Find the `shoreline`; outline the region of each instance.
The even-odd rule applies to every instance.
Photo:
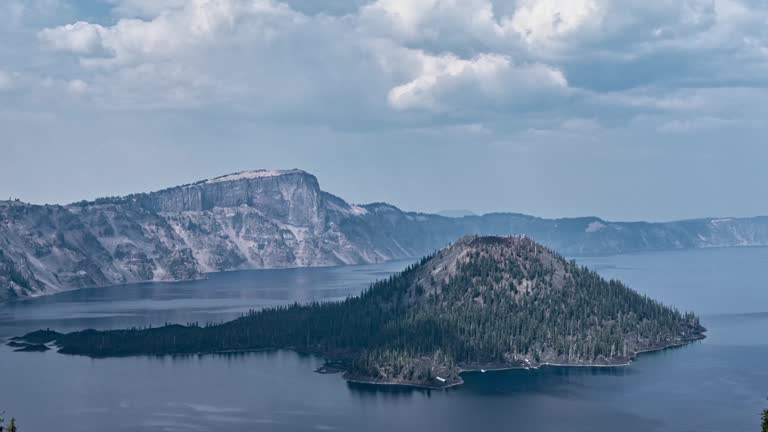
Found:
[[[6,305],[14,303],[20,303],[65,293],[84,290],[93,290],[137,285],[168,284],[172,284],[210,280],[210,275],[223,274],[241,272],[294,270],[301,269],[326,269],[369,266],[387,264],[400,262],[409,263],[416,259],[416,257],[409,257],[407,258],[397,258],[373,262],[367,262],[347,264],[324,264],[300,266],[287,266],[260,268],[237,268],[222,270],[201,272],[201,277],[186,279],[156,279],[140,280],[118,283],[112,283],[108,284],[66,288],[57,288],[53,290],[45,292],[37,292],[29,295],[8,297],[6,300],[0,300],[0,307]]]
[[[491,364],[486,368],[469,368],[465,369],[460,367],[460,373],[467,372],[481,372],[484,370],[487,372],[498,371],[522,369],[527,370],[535,370],[545,366],[562,367],[578,367],[607,368],[626,367],[631,365],[641,354],[664,351],[670,349],[685,346],[697,341],[707,338],[705,334],[700,335],[674,343],[670,343],[663,346],[638,351],[628,357],[626,361],[612,364],[566,363],[557,363],[547,362],[539,363],[534,366],[500,366]]]
[[[464,384],[464,380],[460,377],[458,382],[454,382],[443,386],[436,386],[425,384],[406,383],[398,382],[367,380],[363,378],[351,378],[347,376],[347,371],[341,376],[346,382],[350,383],[368,385],[374,386],[397,387],[426,390],[443,390],[459,386]]]
[[[349,353],[335,353],[307,350],[299,350],[294,347],[274,348],[276,347],[187,353],[139,353],[119,355],[98,356],[85,354],[60,352],[61,347],[54,343],[57,354],[87,357],[94,359],[123,358],[140,356],[157,357],[184,357],[214,355],[260,353],[274,351],[292,351],[300,355],[313,355],[324,359],[324,365],[317,369],[315,373],[330,374],[320,370],[330,365],[334,373],[341,373],[343,379],[348,382],[358,384],[381,386],[390,386],[419,389],[436,390],[443,390],[463,385],[465,380],[460,376],[458,382],[451,382],[444,385],[432,385],[424,383],[412,383],[392,381],[386,381],[354,375],[344,364],[350,359]],[[458,374],[481,372],[495,372],[513,370],[538,370],[545,366],[575,368],[579,367],[600,368],[606,368],[629,367],[641,354],[659,352],[678,347],[682,347],[706,338],[706,334],[700,333],[685,339],[664,345],[635,352],[624,361],[611,364],[589,363],[563,363],[545,362],[533,364],[522,365],[524,361],[520,361],[521,365],[513,365],[491,363],[484,365],[458,366]]]
[[[575,368],[581,367],[588,368],[608,368],[629,367],[641,354],[648,353],[659,352],[674,348],[686,346],[694,342],[705,339],[706,335],[702,333],[693,337],[678,342],[666,344],[664,346],[637,351],[624,362],[613,364],[593,364],[559,363],[544,362],[536,365],[526,366],[507,366],[496,364],[489,364],[487,368],[479,367],[466,368],[459,367],[459,375],[467,372],[471,373],[482,372],[495,372],[513,370],[537,370],[547,366],[552,367]],[[452,383],[442,386],[422,384],[380,381],[372,379],[368,380],[360,377],[349,378],[347,370],[341,377],[346,381],[360,384],[408,387],[419,389],[442,390],[452,388],[464,384],[464,379],[460,376],[458,382]]]

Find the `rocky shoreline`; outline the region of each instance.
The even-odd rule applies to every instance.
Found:
[[[687,345],[706,338],[705,333],[698,333],[681,339],[634,352],[631,356],[625,357],[604,358],[600,361],[559,362],[555,359],[537,362],[522,358],[512,363],[492,363],[464,365],[457,365],[455,372],[443,367],[436,372],[435,377],[424,381],[412,381],[400,379],[374,378],[354,370],[350,365],[353,357],[350,353],[309,351],[292,348],[272,348],[245,350],[235,350],[205,353],[183,354],[178,355],[227,354],[250,352],[258,352],[285,349],[301,353],[327,357],[326,363],[314,372],[322,374],[342,374],[342,378],[347,382],[367,385],[409,387],[416,389],[442,390],[456,387],[465,383],[460,374],[467,372],[493,372],[518,369],[535,370],[546,366],[559,367],[628,367],[642,354],[662,351]],[[50,349],[44,344],[54,342],[59,333],[47,330],[30,333],[21,337],[14,337],[7,345],[19,352],[42,352]],[[170,355],[168,354],[147,354],[142,355]],[[440,378],[440,373],[444,374],[446,378]]]
[[[458,379],[441,382],[433,379],[428,382],[411,382],[400,380],[390,380],[368,377],[343,368],[338,362],[333,363],[334,373],[343,372],[342,377],[346,381],[359,384],[407,387],[418,389],[443,390],[461,385],[465,382],[460,375],[466,372],[495,372],[509,370],[536,370],[546,366],[557,367],[602,367],[606,368],[625,367],[629,366],[642,354],[662,351],[683,346],[705,339],[706,335],[702,333],[680,340],[638,351],[627,357],[619,357],[599,362],[563,362],[546,361],[537,363],[520,361],[515,364],[494,363],[458,366]],[[332,372],[319,372],[323,374]]]

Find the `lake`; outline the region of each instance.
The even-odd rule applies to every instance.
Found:
[[[638,291],[676,307],[700,313],[709,338],[684,347],[643,355],[628,368],[572,368],[548,367],[531,371],[521,370],[464,374],[465,385],[444,391],[415,390],[396,387],[378,387],[346,383],[340,376],[313,373],[323,359],[284,351],[226,355],[93,359],[48,353],[15,353],[4,345],[0,348],[0,409],[18,418],[21,432],[142,431],[404,431],[645,432],[758,432],[760,411],[768,406],[768,248],[736,248],[631,254],[578,260],[608,277],[621,279]],[[67,331],[89,328],[100,329],[193,322],[217,322],[234,318],[252,308],[314,300],[334,300],[357,294],[372,281],[405,268],[407,261],[378,265],[326,268],[228,272],[210,275],[208,280],[177,283],[150,283],[74,291],[0,306],[0,340],[43,327]]]

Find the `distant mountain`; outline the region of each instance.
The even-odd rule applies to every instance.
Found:
[[[469,210],[461,209],[450,209],[448,210],[443,210],[436,213],[437,215],[452,218],[461,218],[467,216],[477,216],[477,214]]]
[[[605,366],[627,364],[640,352],[662,349],[702,338],[705,330],[693,313],[681,314],[631,290],[617,281],[606,281],[592,271],[582,268],[525,237],[467,237],[384,281],[378,282],[362,295],[339,303],[313,304],[255,311],[240,319],[219,325],[201,327],[173,325],[145,330],[82,331],[63,335],[48,331],[34,332],[14,342],[36,344],[55,341],[62,353],[99,357],[150,354],[208,353],[283,348],[319,353],[342,360],[347,379],[364,382],[442,387],[462,383],[458,372],[468,369],[522,367],[537,367],[543,364]]]
[[[228,270],[359,264],[418,257],[438,249],[465,235],[526,235],[568,256],[597,255],[651,250],[758,245],[768,245],[768,217],[741,219],[704,219],[664,223],[632,223],[608,222],[597,218],[545,219],[521,214],[501,213],[453,218],[430,214],[406,212],[386,203],[352,205],[338,197],[321,190],[317,178],[301,170],[275,171],[258,170],[238,173],[154,192],[86,201],[67,205],[35,205],[14,201],[0,201],[0,301],[16,297],[34,296],[69,289],[148,281],[170,281],[201,278],[208,272]]]

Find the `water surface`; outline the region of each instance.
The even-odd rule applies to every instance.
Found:
[[[392,387],[383,388],[345,383],[339,376],[313,373],[323,360],[286,351],[229,355],[143,357],[96,359],[47,353],[14,353],[7,347],[0,348],[0,407],[18,418],[25,431],[323,431],[472,431],[750,432],[759,430],[758,413],[768,404],[768,260],[768,247],[649,253],[585,259],[580,261],[607,276],[622,279],[635,289],[683,309],[701,312],[709,338],[685,347],[641,356],[632,366],[624,368],[570,368],[548,367],[535,371],[522,370],[465,374],[465,385],[446,391],[418,391]],[[172,322],[215,322],[233,318],[253,307],[316,300],[334,300],[358,293],[372,281],[402,269],[408,263],[400,262],[373,266],[234,272],[211,275],[208,280],[170,284],[143,284],[75,291],[0,307],[0,339],[45,327],[66,331],[85,328],[115,328]]]

